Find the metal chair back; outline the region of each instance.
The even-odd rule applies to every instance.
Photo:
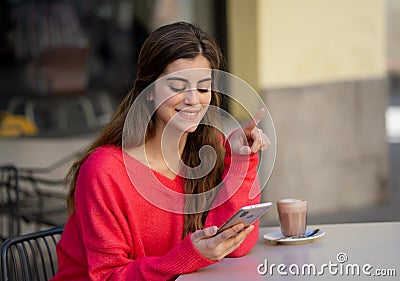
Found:
[[[0,166],[0,241],[2,242],[10,236],[16,235],[20,234],[21,228],[21,219],[19,205],[20,200],[19,196],[21,195],[18,189],[19,184],[18,173],[17,168],[11,165],[4,166]]]
[[[66,208],[66,194],[63,189],[64,185],[64,181],[45,178],[38,175],[40,171],[35,172],[31,169],[18,168],[12,165],[0,166],[0,242],[10,237],[19,235],[24,233],[23,226],[28,224],[35,225],[37,230],[42,229],[44,224],[50,227],[63,227],[65,223],[67,215]]]
[[[40,231],[13,237],[9,238],[2,244],[1,251],[1,272],[3,281],[46,281],[54,276],[58,268],[58,263],[56,251],[56,245],[61,237],[64,228],[53,228],[46,230]]]

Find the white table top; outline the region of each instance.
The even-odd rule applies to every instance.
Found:
[[[216,280],[220,281],[227,280],[231,281],[240,280],[291,280],[339,280],[343,279],[354,280],[398,280],[400,273],[400,222],[337,224],[309,226],[309,228],[319,228],[325,232],[325,236],[307,243],[297,244],[277,244],[265,241],[263,235],[270,232],[279,231],[278,227],[260,228],[260,238],[258,243],[247,256],[239,258],[226,258],[218,263],[193,273],[180,276],[178,281],[185,281]],[[395,276],[365,276],[370,273],[395,274]],[[300,274],[295,277],[294,273],[299,269]],[[314,264],[316,271],[315,276],[312,268]],[[277,271],[280,265],[282,274]],[[265,264],[269,270],[265,273]],[[355,275],[360,268],[360,275]],[[275,265],[271,271],[271,264]],[[301,274],[303,267],[305,273]],[[347,261],[341,260],[347,257]],[[265,274],[261,275],[258,271]]]

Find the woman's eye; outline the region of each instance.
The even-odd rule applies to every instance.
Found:
[[[198,90],[197,88],[198,92],[202,93],[206,93],[210,91],[210,89],[206,88],[198,88]]]
[[[178,93],[184,91],[185,89],[183,86],[182,88],[170,86],[168,87],[174,92]]]
[[[211,81],[202,81],[197,84],[197,89],[199,93],[206,93],[210,92],[211,88]]]

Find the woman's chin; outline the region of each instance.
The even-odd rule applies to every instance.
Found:
[[[195,132],[198,127],[198,125],[195,125],[191,127],[186,130],[185,129],[185,133],[191,133]]]

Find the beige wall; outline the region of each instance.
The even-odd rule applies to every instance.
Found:
[[[231,0],[227,2],[229,31],[228,38],[230,71],[244,79],[256,88],[291,86],[314,83],[338,81],[361,78],[384,77],[386,73],[386,41],[385,0],[334,0],[250,0],[246,1],[236,0]],[[400,6],[392,3],[393,7]]]
[[[388,197],[388,159],[384,117],[387,103],[385,0],[250,0],[246,1],[228,0],[229,58],[230,72],[247,81],[256,89],[268,107],[275,125],[277,141],[277,156],[273,173],[263,193],[263,200],[274,200],[294,196],[310,200],[310,213],[316,214],[338,210],[356,208],[385,201]],[[267,165],[261,165],[260,177],[266,174]],[[246,101],[252,107],[260,106],[254,101]]]
[[[253,0],[248,1],[236,0],[231,0],[227,2],[228,30],[229,59],[228,60],[230,70],[233,74],[238,75],[254,87],[258,86],[257,74],[258,68],[257,64],[258,56],[257,58],[258,40],[257,19],[254,13],[257,8],[257,2]]]
[[[387,17],[386,21],[387,25],[387,61],[388,69],[393,75],[400,76],[400,0],[386,0],[386,5]]]
[[[384,77],[386,70],[385,47],[385,6],[383,0],[334,0],[278,0],[259,0],[257,11],[258,24],[261,28],[258,33],[258,41],[259,67],[258,71],[260,84],[263,88],[304,85],[312,83],[339,81],[363,78]]]
[[[338,81],[349,81],[368,78],[385,77],[386,73],[386,43],[385,0],[337,0],[333,1],[329,0],[228,0],[227,4],[229,53],[228,58],[230,72],[238,76],[250,84],[256,90],[271,88],[289,87]],[[247,102],[253,107],[257,107],[256,100]],[[233,112],[238,113],[237,109],[233,107]],[[243,117],[239,113],[238,118]]]
[[[255,12],[258,4],[257,1],[252,0],[248,1],[238,0],[228,0],[227,3],[228,39],[228,63],[230,73],[236,75],[245,81],[257,91],[260,90],[260,84],[258,80],[258,63],[259,57],[257,56],[258,50],[258,26]],[[239,108],[235,103],[231,107],[232,113],[239,119],[244,119],[248,117]],[[258,107],[259,105],[255,99],[249,99],[247,107],[251,107],[250,111],[254,112]],[[242,94],[239,92],[231,92],[232,96],[236,97]]]

